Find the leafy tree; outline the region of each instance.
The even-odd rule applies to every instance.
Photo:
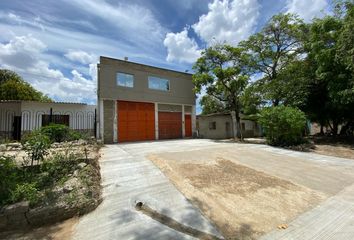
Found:
[[[312,71],[310,72],[308,77],[310,84],[310,93],[305,110],[323,125],[324,124],[328,125],[335,136],[338,132],[338,124],[352,122],[354,118],[353,110],[354,108],[354,91],[353,72],[341,61],[336,61],[339,45],[339,37],[344,29],[342,19],[334,16],[328,16],[322,19],[315,19],[310,25],[309,37],[306,44],[307,55],[307,59],[311,64]]]
[[[220,101],[214,97],[210,95],[205,95],[201,98],[200,103],[201,107],[202,105],[202,114],[206,115],[207,114],[222,112],[226,110],[226,108],[223,102]]]
[[[53,101],[49,97],[36,90],[28,83],[23,80],[19,75],[12,71],[4,69],[0,69],[0,100],[27,100],[47,102]]]
[[[343,27],[341,32],[338,37],[338,39],[337,60],[343,63],[347,66],[347,68],[354,72],[354,30],[353,32],[354,26],[354,2],[352,1],[344,1],[346,2],[337,4],[337,8],[342,9],[344,9],[343,23]]]
[[[275,107],[268,107],[263,109],[260,114],[259,121],[265,131],[266,138],[269,144],[274,145],[283,146],[294,145],[298,144],[303,143],[303,139],[302,135],[305,128],[306,118],[304,113],[298,109],[290,107],[282,106],[277,106]]]
[[[249,77],[245,69],[240,63],[245,60],[242,49],[233,47],[228,45],[215,45],[204,50],[201,57],[197,61],[193,67],[195,73],[193,76],[193,82],[195,86],[195,92],[200,93],[200,92],[204,86],[207,94],[228,106],[229,106],[230,110],[235,111],[237,135],[242,139],[240,123],[241,102],[240,97],[248,83]]]
[[[280,104],[291,90],[288,88],[288,84],[283,85],[290,79],[280,76],[290,64],[299,59],[303,50],[303,37],[306,30],[305,24],[297,17],[291,14],[280,14],[272,17],[265,27],[259,32],[249,37],[249,39],[240,43],[240,46],[244,48],[249,54],[248,62],[244,63],[255,73],[262,75],[261,82],[262,91],[266,99],[272,102],[275,107]]]

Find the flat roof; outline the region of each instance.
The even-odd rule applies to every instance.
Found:
[[[146,67],[153,68],[161,70],[173,72],[181,74],[192,75],[194,74],[190,73],[174,70],[160,67],[158,67],[149,65],[135,62],[130,62],[132,61],[118,59],[110,57],[104,56],[100,56],[100,59],[103,58],[115,61],[127,63],[141,66]]]

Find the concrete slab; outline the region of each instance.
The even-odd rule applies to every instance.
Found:
[[[271,232],[261,238],[263,240],[294,240],[298,239],[307,240],[323,239],[330,240],[335,240],[339,239],[344,240],[349,240],[354,239],[354,185],[351,185],[336,195],[328,199],[317,207],[301,215],[289,224],[288,228],[284,230],[280,230],[278,229]]]
[[[182,150],[194,147],[198,148],[199,142],[177,141],[167,141],[160,143],[156,142],[152,143],[142,143],[111,145],[106,146],[102,150],[102,159],[100,160],[103,190],[103,202],[95,211],[81,218],[75,229],[73,239],[80,239],[84,240],[91,239],[195,239],[195,238],[172,229],[135,210],[135,202],[142,201],[155,210],[187,226],[191,227],[200,231],[222,237],[211,223],[202,215],[200,211],[189,202],[185,198],[169,181],[153,163],[146,159],[145,155],[150,152],[163,151],[174,149]],[[183,146],[178,147],[178,143]]]
[[[93,212],[81,218],[75,230],[74,239],[195,239],[190,236],[174,230],[133,209],[136,201],[144,201],[152,208],[163,213],[181,223],[202,231],[220,236],[218,232],[210,222],[192,205],[184,197],[169,181],[145,156],[151,153],[197,151],[202,151],[204,155],[210,153],[238,162],[267,173],[322,192],[332,196],[319,206],[295,219],[290,225],[288,229],[280,231],[276,230],[266,235],[263,239],[354,239],[354,170],[354,161],[350,159],[345,159],[309,153],[298,152],[256,144],[240,144],[229,142],[197,139],[189,140],[160,141],[110,145],[102,149],[101,169],[104,200],[100,206]]]

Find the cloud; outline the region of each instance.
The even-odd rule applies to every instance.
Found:
[[[72,78],[65,77],[63,73],[58,69],[52,68],[47,61],[43,60],[47,49],[45,44],[31,35],[27,35],[23,36],[16,36],[7,43],[0,43],[0,67],[13,70],[23,76],[26,81],[27,81],[37,89],[53,98],[63,101],[72,101],[79,102],[84,100],[91,103],[94,103],[96,98],[95,90],[96,86],[96,78],[89,79],[84,77],[82,73],[74,69],[71,72]],[[94,72],[94,66],[89,65],[89,71],[93,76]]]
[[[209,12],[199,17],[199,21],[191,26],[200,37],[203,40],[209,44],[213,43],[213,41],[220,42],[225,42],[231,44],[236,44],[240,41],[248,37],[255,29],[259,13],[259,5],[257,0],[234,0],[232,1],[226,0],[220,1],[216,0],[208,5]]]
[[[88,64],[93,63],[98,61],[97,56],[93,55],[95,54],[90,54],[84,51],[80,50],[69,50],[64,56],[68,59],[74,62],[78,62],[82,64]]]
[[[305,0],[288,0],[287,3],[286,8],[288,13],[293,13],[297,14],[307,22],[311,20],[316,17],[321,17],[326,14],[328,13],[328,9],[329,5],[327,1],[328,0],[315,0],[311,1]]]
[[[164,45],[167,49],[168,53],[167,57],[167,61],[173,61],[175,60],[181,62],[194,63],[199,56],[200,56],[201,52],[202,51],[198,49],[198,46],[194,39],[189,38],[187,29],[185,28],[184,30],[178,33],[170,33],[166,34],[166,37],[164,41]]]
[[[199,21],[191,26],[192,28],[202,41],[210,45],[217,43],[226,43],[235,45],[240,41],[245,39],[254,32],[259,14],[259,10],[260,6],[256,0],[232,0],[234,1],[225,0],[221,1],[215,0],[212,3],[208,4],[208,12],[199,17]],[[200,56],[201,51],[195,40],[188,37],[188,30],[185,28],[182,32],[176,33],[167,33],[163,44],[167,49],[168,54],[166,60],[171,61],[185,62],[192,63]]]
[[[136,43],[150,46],[162,42],[164,36],[167,30],[163,28],[159,22],[155,17],[150,10],[141,5],[133,4],[128,4],[123,2],[119,2],[113,5],[104,0],[100,1],[90,0],[66,0],[66,2],[78,8],[79,10],[84,11],[103,20],[108,23],[110,23],[110,27],[118,30],[120,35],[125,35],[127,40]]]

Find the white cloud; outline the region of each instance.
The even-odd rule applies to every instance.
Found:
[[[240,41],[245,39],[254,32],[259,14],[259,10],[260,6],[256,0],[221,0],[223,1],[215,0],[212,3],[208,4],[209,12],[199,17],[199,21],[191,26],[192,28],[201,39],[209,45],[220,43],[236,44]],[[164,43],[168,53],[167,58],[168,61],[176,61],[193,63],[200,55],[201,51],[195,40],[188,37],[188,30],[184,29],[181,33],[168,33],[165,38]]]
[[[200,16],[199,21],[192,26],[195,31],[203,40],[209,44],[212,44],[214,40],[219,43],[224,42],[231,44],[236,44],[240,41],[246,39],[251,34],[252,34],[255,28],[259,14],[259,9],[260,7],[257,0],[232,0],[234,1],[225,0],[221,1],[216,0],[208,5],[209,11],[207,14]]]
[[[95,62],[97,62],[97,56],[93,55],[95,54],[90,54],[84,51],[80,50],[69,50],[64,56],[68,59],[72,61],[81,63],[82,64],[89,64]]]
[[[315,17],[321,17],[326,14],[328,13],[328,9],[329,5],[327,1],[328,0],[314,0],[310,1],[306,0],[288,0],[287,3],[286,8],[288,13],[293,13],[297,14],[307,22],[311,20]]]
[[[118,2],[114,5],[104,0],[103,1],[89,0],[66,0],[66,2],[75,6],[81,10],[85,11],[92,15],[100,18],[107,22],[111,23],[112,27],[118,30],[121,35],[125,35],[127,39],[131,40],[133,42],[148,45],[153,45],[162,41],[166,31],[157,20],[150,10],[141,5],[131,4],[127,4],[122,2]]]
[[[24,36],[16,36],[7,43],[5,44],[0,43],[0,67],[14,70],[24,77],[25,80],[30,82],[35,88],[51,97],[64,101],[81,101],[84,99],[88,100],[90,103],[94,103],[96,98],[95,90],[96,86],[96,78],[90,79],[85,78],[81,73],[74,69],[71,72],[72,78],[65,77],[61,71],[57,69],[51,68],[47,61],[43,60],[45,55],[46,45],[41,41],[30,35]],[[89,71],[94,75],[94,66],[89,65]]]
[[[184,62],[191,63],[195,62],[198,57],[200,56],[201,52],[202,51],[198,49],[198,46],[194,39],[189,38],[188,35],[188,30],[185,28],[182,32],[176,33],[170,33],[166,34],[166,37],[164,41],[164,45],[167,49],[168,53],[167,57],[167,61],[172,61],[176,60],[180,62]]]

